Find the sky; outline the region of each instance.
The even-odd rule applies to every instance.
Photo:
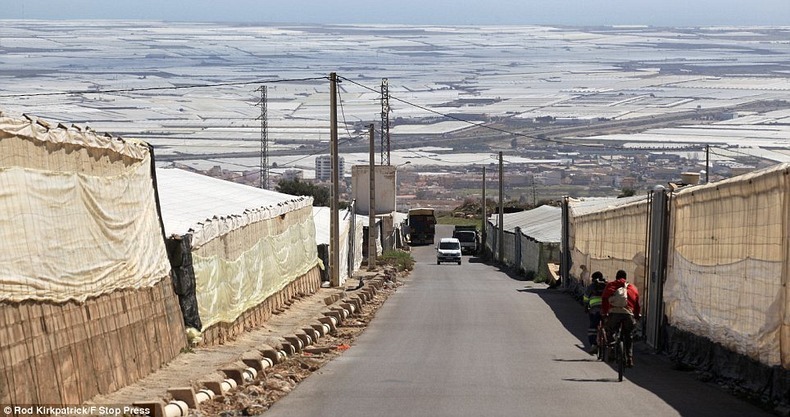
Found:
[[[211,22],[359,24],[462,25],[568,25],[572,26],[625,25],[676,26],[790,26],[790,0],[396,0],[388,2],[378,2],[369,0],[193,0],[0,0],[0,19],[112,19]]]

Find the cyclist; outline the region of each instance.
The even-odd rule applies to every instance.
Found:
[[[623,341],[626,358],[626,367],[634,367],[633,353],[632,332],[637,322],[641,317],[641,309],[638,290],[635,286],[627,282],[627,275],[625,271],[619,270],[616,274],[614,281],[607,283],[602,296],[602,314],[605,318],[605,330],[607,337],[615,333],[618,327],[622,326],[621,336]],[[612,341],[607,339],[608,343]]]
[[[585,311],[588,315],[589,319],[588,336],[589,347],[587,351],[590,355],[595,355],[598,351],[599,347],[597,343],[597,329],[601,319],[601,309],[602,295],[606,285],[606,281],[603,275],[600,271],[595,271],[592,275],[592,280],[585,290],[583,298],[583,303],[585,307]]]

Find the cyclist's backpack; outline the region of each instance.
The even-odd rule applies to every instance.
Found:
[[[627,289],[629,284],[627,282],[621,287],[617,288],[613,295],[610,296],[608,300],[610,305],[613,307],[626,308],[628,304],[627,302],[628,300]]]

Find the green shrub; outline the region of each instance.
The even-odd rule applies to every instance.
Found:
[[[379,265],[390,266],[394,266],[399,271],[412,270],[415,262],[410,253],[399,250],[389,250],[384,252],[381,256],[377,258],[377,262]]]

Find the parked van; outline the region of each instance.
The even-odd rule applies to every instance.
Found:
[[[456,238],[442,238],[437,247],[437,265],[443,262],[455,262],[460,265],[461,263],[461,242]]]

